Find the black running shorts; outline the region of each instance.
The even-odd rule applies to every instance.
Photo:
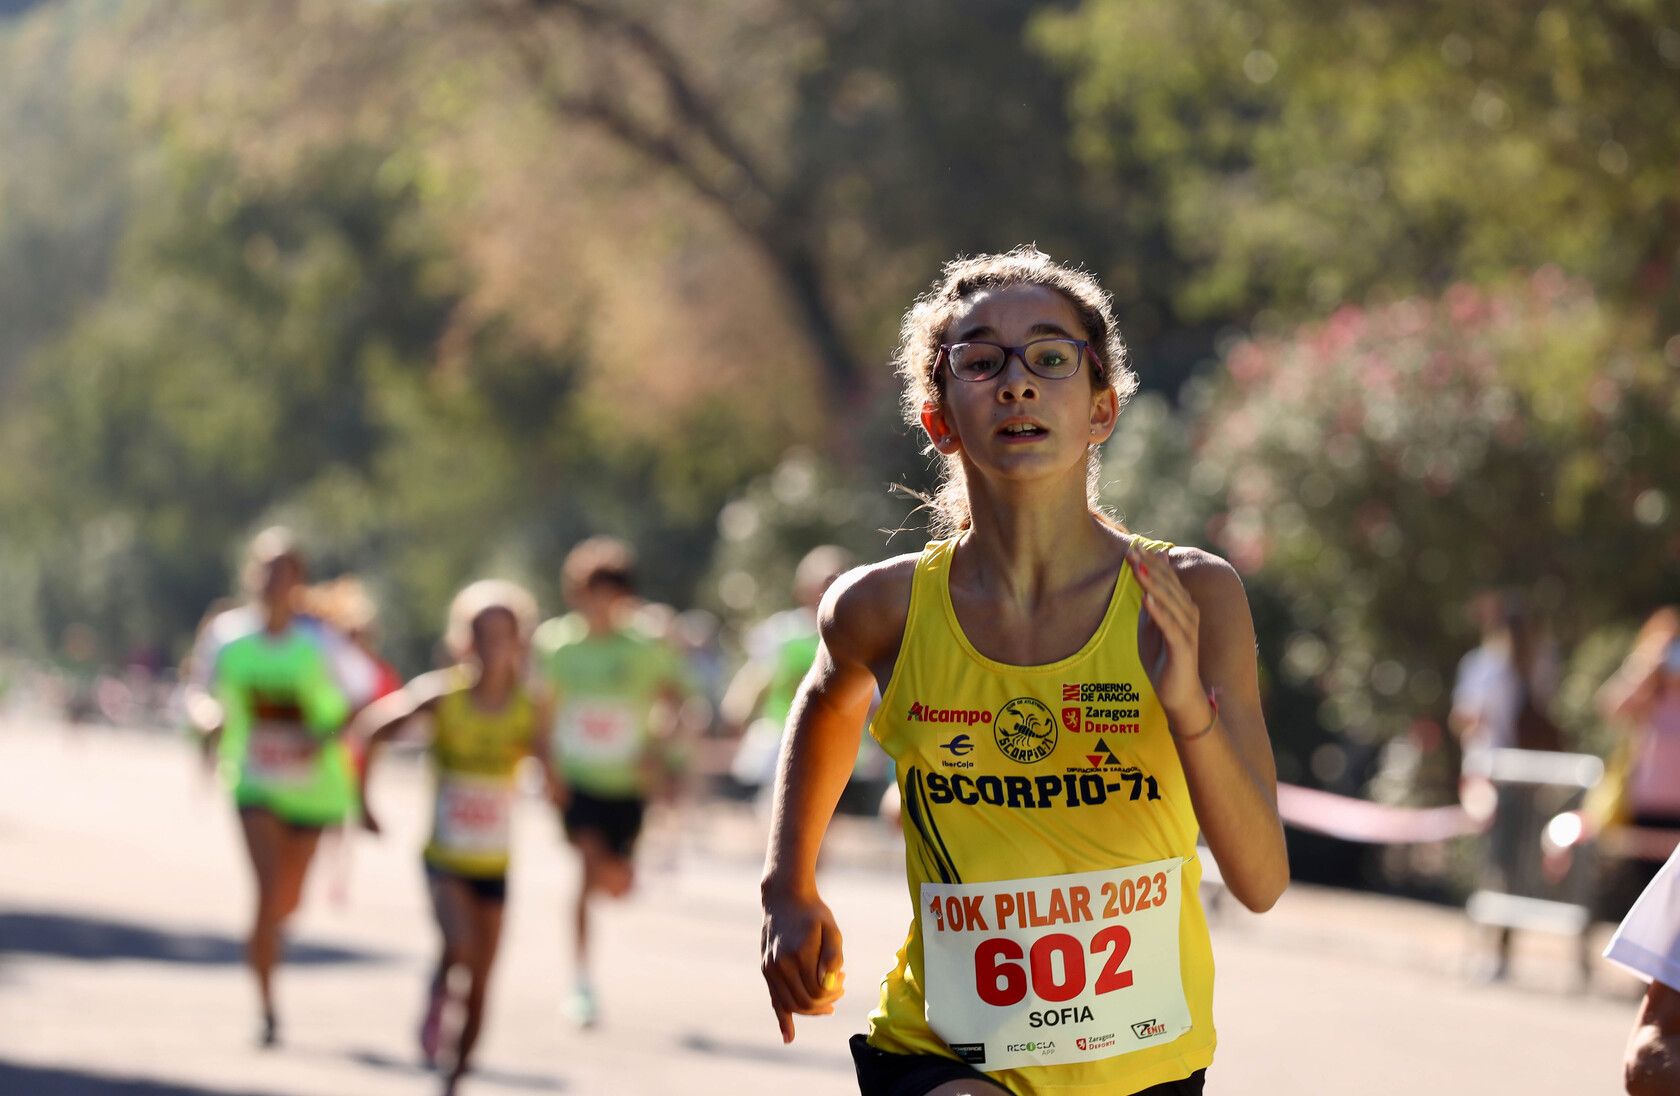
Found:
[[[571,787],[569,800],[562,813],[562,821],[568,837],[575,841],[581,832],[594,832],[601,836],[609,850],[622,859],[630,858],[642,826],[646,802],[640,798],[619,798],[598,796]]]
[[[954,1081],[984,1081],[1007,1088],[1003,1083],[954,1058],[929,1054],[900,1054],[883,1051],[869,1045],[864,1034],[854,1034],[849,1041],[858,1079],[861,1096],[923,1096],[940,1085]],[[1187,1078],[1150,1087],[1134,1096],[1200,1096],[1205,1082],[1205,1070],[1198,1070]]]

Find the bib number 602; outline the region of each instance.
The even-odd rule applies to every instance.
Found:
[[[1014,939],[1003,937],[984,940],[975,949],[975,983],[977,996],[988,1005],[1006,1007],[1021,1003],[1030,987],[1036,999],[1055,1004],[1083,995],[1087,985],[1086,949],[1077,937],[1066,933],[1054,933],[1037,938],[1027,950]],[[1122,925],[1112,925],[1096,933],[1089,942],[1089,953],[1106,956],[1093,988],[1096,994],[1104,994],[1133,986],[1134,973],[1121,967],[1131,946],[1131,932]],[[1117,887],[1110,881],[1101,886],[1106,901],[1105,918],[1165,904],[1167,884],[1163,872],[1152,876],[1142,876],[1135,882],[1126,879]],[[1052,958],[1061,955],[1061,971],[1058,975]]]
[[[1045,1002],[1058,1003],[1073,999],[1085,992],[1087,981],[1085,950],[1078,938],[1065,932],[1038,937],[1027,951],[1016,941],[1007,937],[985,940],[975,950],[976,993],[986,1004],[999,1007],[1013,1006],[1025,999],[1030,981],[1033,994]],[[1098,932],[1090,941],[1089,949],[1092,954],[1107,954],[1094,985],[1095,994],[1103,994],[1132,986],[1133,973],[1121,968],[1131,944],[1131,933],[1123,926],[1115,925]],[[1052,958],[1058,954],[1062,957],[1060,977],[1056,973]]]

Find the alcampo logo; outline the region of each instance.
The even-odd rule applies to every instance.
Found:
[[[1084,756],[1090,763],[1092,768],[1099,768],[1121,767],[1122,763],[1114,754],[1104,739],[1099,739],[1093,751]]]
[[[947,742],[941,744],[941,748],[958,757],[965,756],[973,751],[974,745],[970,736],[966,733],[962,733]]]
[[[994,723],[994,734],[1000,750],[1009,758],[1019,763],[1030,764],[1043,760],[1054,751],[1058,737],[1058,725],[1056,716],[1049,707],[1035,698],[1020,697],[1011,700],[998,711]]]
[[[970,726],[992,722],[992,714],[988,711],[974,709],[938,708],[928,706],[919,701],[914,701],[906,715],[906,720],[917,722],[964,724]]]

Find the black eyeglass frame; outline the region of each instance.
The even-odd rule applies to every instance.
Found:
[[[1011,357],[1019,357],[1026,369],[1034,375],[1047,380],[1062,380],[1077,375],[1087,353],[1092,353],[1089,341],[1068,336],[1046,336],[1015,346],[984,340],[969,340],[956,343],[940,344],[935,364],[935,373],[942,365],[950,376],[968,383],[981,383],[992,379],[1005,369]],[[1064,375],[1045,374],[1033,366],[1026,353],[1029,348],[1044,342],[1070,343],[1078,347],[1078,352],[1073,369]],[[994,369],[981,376],[967,377],[957,373],[951,365],[951,355],[957,348],[976,345],[994,347],[1004,351],[1004,355]]]

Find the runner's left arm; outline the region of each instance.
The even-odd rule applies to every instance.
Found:
[[[1260,701],[1255,632],[1240,578],[1227,562],[1201,550],[1181,547],[1168,552],[1132,549],[1133,568],[1145,593],[1149,627],[1160,632],[1160,653],[1146,669],[1166,714],[1187,780],[1196,818],[1232,895],[1256,913],[1271,908],[1289,882],[1289,867],[1277,801],[1275,763]]]
[[[298,694],[306,725],[317,738],[324,739],[336,736],[343,730],[352,710],[352,702],[329,667],[324,656],[311,660],[298,684]]]

